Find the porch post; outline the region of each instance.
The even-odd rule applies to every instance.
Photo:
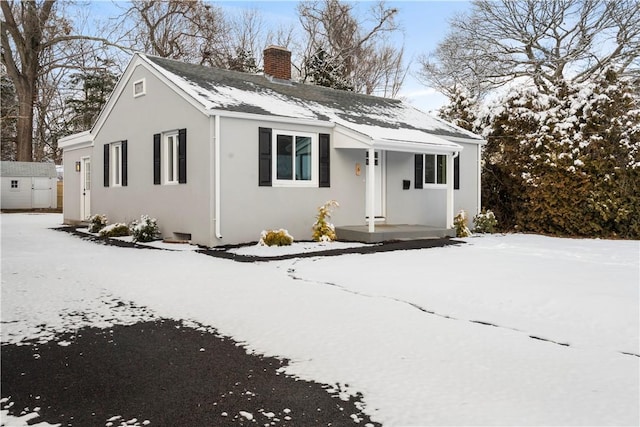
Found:
[[[371,147],[368,151],[368,163],[367,167],[368,172],[366,185],[367,197],[367,204],[366,208],[368,219],[368,232],[372,233],[375,232],[375,150]]]
[[[458,153],[452,153],[446,155],[446,184],[447,182],[446,196],[447,200],[446,205],[446,227],[449,229],[453,228],[454,208],[454,166],[453,157]]]

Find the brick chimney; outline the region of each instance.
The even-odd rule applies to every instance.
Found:
[[[287,48],[272,45],[267,47],[263,52],[264,66],[264,73],[278,79],[287,80],[291,80],[291,52],[286,49]]]

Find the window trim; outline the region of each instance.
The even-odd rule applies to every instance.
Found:
[[[162,137],[162,154],[161,158],[163,175],[162,183],[165,185],[175,185],[179,184],[179,130],[174,130],[176,131],[165,132]],[[170,180],[170,170],[172,173],[174,179]],[[170,152],[173,156],[169,156]],[[172,161],[170,166],[170,160]]]
[[[271,148],[272,157],[271,162],[271,175],[273,187],[319,187],[319,139],[317,134],[312,133],[277,129],[272,129]],[[278,135],[287,136],[292,136],[294,143],[294,153],[295,151],[295,142],[298,137],[306,138],[310,138],[311,142],[311,159],[309,163],[311,168],[311,180],[297,180],[295,177],[295,156],[292,156],[292,164],[294,171],[292,179],[278,179],[277,174],[278,156],[277,151]]]
[[[141,79],[133,82],[132,88],[133,92],[133,97],[135,98],[146,95],[146,80],[147,79],[143,78]],[[138,92],[136,88],[140,83],[141,85],[142,90]]]
[[[16,179],[12,179],[10,182],[10,191],[18,191],[20,190],[20,186],[19,184],[20,180]],[[15,182],[15,187],[14,185]]]
[[[423,154],[423,165],[422,178],[423,188],[428,189],[447,189],[447,170],[446,172],[447,164],[447,155],[441,154]],[[432,162],[434,177],[433,175],[434,182],[427,182],[427,172],[428,156],[433,156],[433,160]],[[438,159],[443,158],[443,162],[444,168],[439,168],[439,164]],[[442,182],[437,182],[440,176],[442,176],[443,180]]]

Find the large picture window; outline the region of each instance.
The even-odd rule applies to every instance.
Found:
[[[318,154],[317,139],[315,135],[282,131],[274,131],[273,146],[273,151],[275,155],[272,160],[274,162],[272,170],[275,174],[273,181],[274,185],[309,186],[317,186],[318,176],[317,164],[318,162]]]

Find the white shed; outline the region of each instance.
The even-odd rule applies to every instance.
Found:
[[[5,209],[57,209],[57,174],[55,164],[49,163],[2,161],[0,165],[1,189],[1,199],[0,208]]]

